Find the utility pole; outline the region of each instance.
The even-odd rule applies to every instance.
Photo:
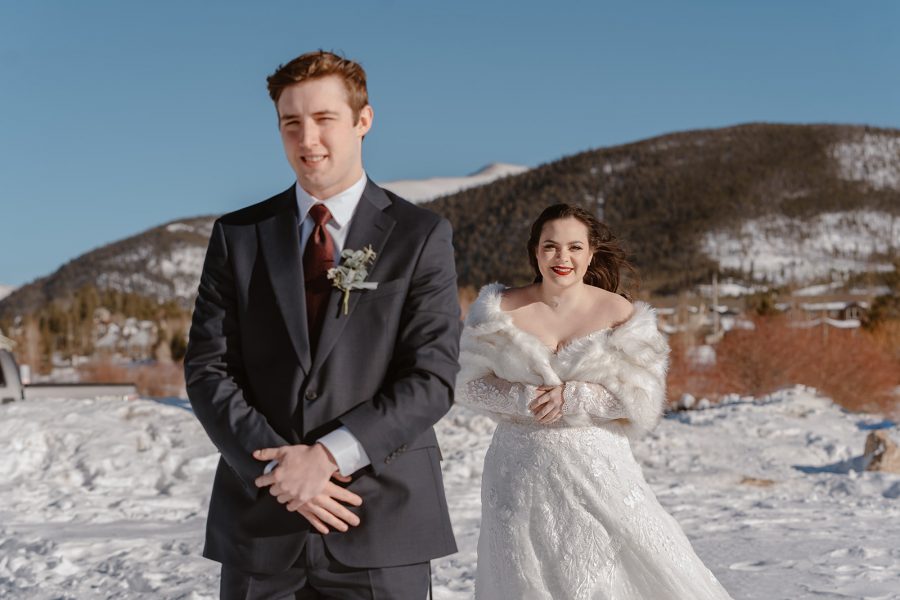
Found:
[[[718,337],[720,326],[720,315],[718,309],[718,274],[716,270],[713,274],[712,289],[713,318],[713,333],[714,339],[718,339]]]

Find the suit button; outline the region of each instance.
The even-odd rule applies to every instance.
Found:
[[[305,394],[305,398],[310,401],[316,400],[318,396],[315,390],[307,390]]]

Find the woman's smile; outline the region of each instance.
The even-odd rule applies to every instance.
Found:
[[[553,266],[555,267],[551,267],[551,270],[558,275],[564,276],[568,275],[574,271],[574,267],[557,266]]]

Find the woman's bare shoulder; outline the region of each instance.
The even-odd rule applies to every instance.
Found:
[[[500,307],[502,311],[507,312],[515,310],[532,302],[532,293],[534,285],[530,284],[522,287],[514,287],[506,288],[502,293]]]
[[[597,287],[593,288],[594,304],[598,312],[603,313],[607,320],[614,324],[618,324],[627,320],[632,316],[634,309],[633,305],[628,299],[616,293]]]

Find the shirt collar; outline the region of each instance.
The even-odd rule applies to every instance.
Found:
[[[367,181],[367,176],[364,171],[361,178],[347,189],[323,200],[314,197],[309,194],[300,186],[299,181],[295,185],[297,202],[298,206],[299,221],[302,222],[308,214],[311,207],[316,203],[325,203],[332,216],[332,220],[339,229],[346,225],[354,213],[356,207],[364,191]]]

